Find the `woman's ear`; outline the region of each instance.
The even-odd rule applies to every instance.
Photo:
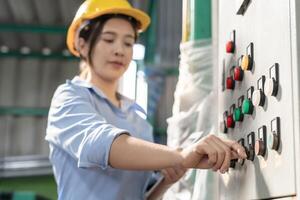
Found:
[[[78,44],[79,50],[78,48],[79,53],[83,58],[87,58],[88,56],[88,45],[86,41],[82,38],[79,38]]]

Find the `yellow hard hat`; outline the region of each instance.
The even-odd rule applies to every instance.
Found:
[[[77,32],[84,22],[106,14],[121,14],[126,15],[132,17],[139,22],[138,32],[143,32],[147,28],[150,23],[150,17],[144,12],[138,9],[133,8],[127,0],[86,0],[79,8],[68,30],[67,37],[67,45],[71,53],[76,56],[79,56],[79,52],[76,48],[75,42],[76,42],[78,36]]]

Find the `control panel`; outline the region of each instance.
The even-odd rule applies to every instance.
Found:
[[[282,198],[295,198],[297,194],[298,168],[297,170],[299,138],[297,130],[299,123],[298,113],[299,101],[295,91],[299,91],[299,77],[295,55],[297,52],[296,37],[295,12],[300,12],[296,7],[296,0],[223,0],[218,2],[218,79],[217,83],[218,93],[218,121],[220,135],[235,140],[245,147],[247,154],[247,160],[232,160],[229,171],[219,177],[219,193],[220,199],[259,199]]]

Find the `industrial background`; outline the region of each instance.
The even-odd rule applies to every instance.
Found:
[[[150,28],[139,37],[138,43],[144,46],[145,52],[142,58],[134,59],[135,67],[129,70],[132,84],[121,84],[120,90],[134,99],[147,111],[147,120],[153,125],[155,141],[170,146],[187,146],[201,136],[213,133],[242,142],[248,152],[247,160],[232,161],[230,171],[223,175],[204,170],[189,170],[186,176],[172,187],[164,196],[164,200],[233,199],[299,199],[298,192],[300,188],[299,163],[300,143],[300,115],[299,102],[300,96],[298,60],[300,43],[298,39],[300,27],[300,3],[295,0],[266,0],[262,1],[244,0],[130,0],[131,4],[147,12],[152,19]],[[41,199],[57,199],[56,186],[48,158],[49,148],[44,139],[49,106],[54,90],[67,79],[71,79],[79,73],[78,60],[68,52],[65,41],[67,29],[83,0],[0,0],[0,199],[28,200]],[[268,82],[268,88],[259,86],[258,82],[263,75]],[[241,111],[245,100],[249,100],[247,106],[252,105],[251,109]],[[255,91],[249,94],[247,89],[252,86]],[[272,71],[275,64],[278,68],[276,72]],[[267,103],[261,101],[263,95]],[[246,116],[237,115],[239,111]]]

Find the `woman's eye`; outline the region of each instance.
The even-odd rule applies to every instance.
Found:
[[[131,43],[125,43],[126,46],[131,47],[134,45]]]
[[[113,43],[113,39],[102,39],[106,42],[109,43]]]

